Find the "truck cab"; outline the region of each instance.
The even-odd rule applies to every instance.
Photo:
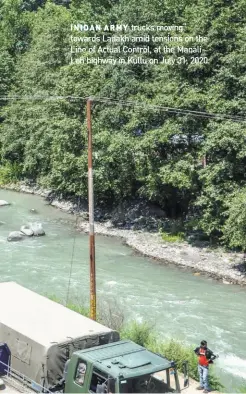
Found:
[[[174,363],[161,356],[151,352],[144,348],[128,340],[120,341],[75,352],[70,359],[66,375],[65,388],[65,393],[132,393],[168,393],[173,392],[180,393],[180,386],[176,367]]]

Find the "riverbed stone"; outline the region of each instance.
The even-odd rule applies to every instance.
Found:
[[[33,235],[36,236],[43,236],[45,235],[45,231],[44,230],[41,223],[32,223],[30,224],[30,228],[33,232]]]
[[[33,236],[34,234],[33,230],[29,227],[31,226],[25,225],[27,226],[22,226],[20,229],[20,230],[24,235],[29,236]]]
[[[31,213],[36,214],[39,212],[35,209],[33,208],[29,210]]]
[[[10,232],[8,236],[7,241],[10,242],[20,241],[24,239],[24,234],[22,232],[18,231],[14,231]]]
[[[83,219],[81,220],[88,220],[89,218],[89,213],[87,212],[81,212],[79,216]]]
[[[2,206],[6,206],[11,204],[10,203],[4,200],[0,200],[0,207]]]

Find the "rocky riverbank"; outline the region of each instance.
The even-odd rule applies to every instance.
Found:
[[[224,284],[235,284],[246,285],[246,266],[243,261],[243,253],[227,253],[220,249],[212,249],[208,247],[199,247],[193,246],[187,242],[177,243],[164,242],[157,230],[158,222],[161,212],[157,212],[156,207],[147,207],[142,203],[138,208],[131,206],[126,209],[127,213],[123,215],[124,207],[114,212],[101,213],[98,209],[95,213],[95,233],[110,236],[118,237],[122,238],[127,245],[131,247],[139,253],[152,258],[163,264],[174,264],[185,269],[191,270],[196,275],[201,275],[203,274],[218,280],[222,280]],[[30,187],[23,184],[13,184],[5,187],[6,189],[39,195],[46,198],[52,206],[73,214],[78,214],[78,222],[77,226],[80,231],[88,232],[88,218],[87,207],[82,204],[78,207],[78,205],[71,202],[55,198],[49,190],[44,190],[37,187]],[[129,218],[131,215],[131,222]]]

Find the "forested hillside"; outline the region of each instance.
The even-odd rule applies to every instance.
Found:
[[[0,158],[1,162],[0,182],[5,183],[17,180],[32,180],[65,196],[80,196],[87,199],[87,139],[85,102],[82,98],[90,96],[102,99],[93,104],[94,180],[96,204],[114,205],[133,197],[140,197],[159,205],[171,219],[182,219],[187,228],[198,229],[228,246],[246,249],[246,0],[142,0],[76,0],[72,1],[18,0],[1,0],[0,5],[1,14],[0,43]],[[168,64],[138,64],[116,65],[70,64],[70,25],[79,21],[88,23],[109,24],[157,25],[164,24],[186,25],[183,35],[200,35],[208,38],[202,47],[210,62],[181,64],[173,66]],[[62,97],[73,96],[82,99],[67,99]],[[186,111],[166,110],[167,107]],[[5,100],[6,95],[13,99]]]

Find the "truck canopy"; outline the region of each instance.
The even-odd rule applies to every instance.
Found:
[[[119,340],[119,335],[116,331],[112,330],[49,299],[19,285],[14,282],[4,282],[0,284],[0,300],[1,304],[0,315],[0,342],[5,342],[9,346],[11,353],[11,367],[17,370],[39,384],[47,388],[57,383],[62,377],[65,362],[71,355],[75,351]]]

